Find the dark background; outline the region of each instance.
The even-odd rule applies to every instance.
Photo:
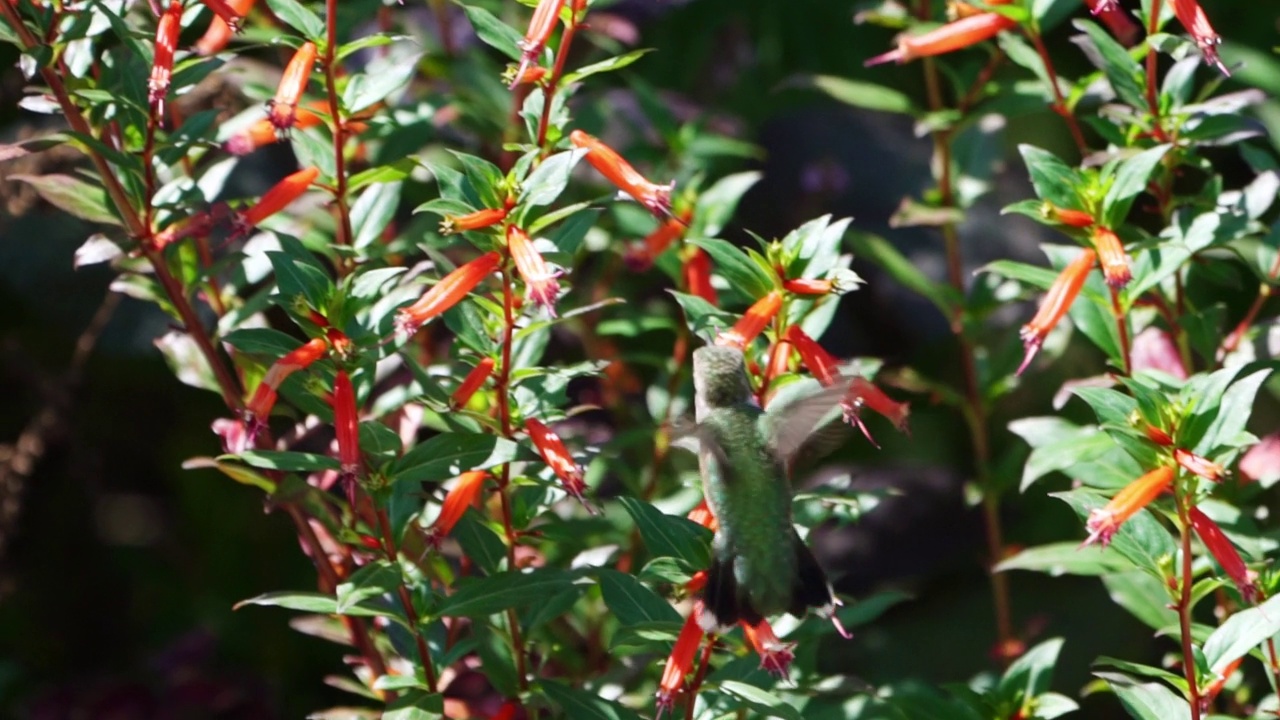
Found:
[[[100,267],[72,271],[70,258],[93,229],[40,202],[4,175],[72,168],[77,158],[57,150],[0,168],[0,500],[0,717],[299,718],[309,710],[352,701],[320,680],[343,672],[340,647],[291,631],[286,613],[258,607],[232,612],[232,603],[267,590],[314,587],[314,575],[283,517],[263,514],[260,492],[211,472],[181,470],[183,460],[219,450],[209,422],[226,412],[215,395],[179,384],[151,343],[168,325],[161,313],[127,297],[117,304],[77,382],[66,382],[74,343],[104,302],[111,275]],[[765,179],[743,203],[736,221],[766,237],[780,234],[819,214],[853,215],[859,229],[882,232],[934,276],[942,275],[941,242],[929,231],[888,231],[887,220],[902,198],[928,187],[929,140],[916,138],[908,118],[852,110],[813,93],[778,87],[797,72],[873,79],[921,96],[919,67],[862,69],[862,60],[889,47],[889,32],[853,25],[854,2],[816,0],[643,0],[610,7],[640,28],[639,46],[659,48],[634,67],[635,75],[720,119],[736,134],[766,148]],[[981,557],[981,525],[961,500],[968,444],[958,417],[918,404],[910,440],[878,427],[884,450],[856,457],[864,481],[904,488],[905,498],[885,504],[851,532],[828,534],[819,550],[845,590],[858,594],[893,585],[916,595],[846,644],[827,647],[830,666],[876,683],[914,677],[930,683],[962,682],[989,666],[994,631]],[[1012,574],[1016,627],[1038,638],[1066,636],[1055,689],[1074,697],[1087,681],[1089,661],[1103,654],[1156,663],[1166,645],[1112,603],[1097,580]],[[954,377],[953,352],[942,318],[870,267],[856,266],[870,284],[848,298],[824,343],[839,355],[870,354]],[[1006,150],[1004,172],[963,229],[970,269],[995,256],[1037,261],[1041,230],[996,214],[1002,205],[1031,196],[1013,146],[1026,141],[1067,153],[1066,130],[1049,110],[1016,120],[996,137]],[[1038,490],[1006,505],[1009,543],[1026,545],[1081,536],[1070,510]],[[1203,2],[1230,49],[1242,46],[1267,53],[1277,41],[1277,10],[1272,3]],[[1070,357],[1000,408],[996,428],[1015,417],[1047,413],[1056,378],[1092,374],[1102,368],[1098,357]],[[17,109],[23,83],[7,47],[0,61],[0,143],[36,134],[51,121]],[[11,444],[45,420],[47,444],[29,473],[14,471]],[[1086,68],[1061,27],[1049,37],[1061,73],[1075,77]],[[1085,699],[1083,718],[1115,717],[1114,699]],[[275,153],[260,160],[263,176],[287,173],[292,159]],[[1000,430],[996,452],[1018,441]],[[1008,316],[1010,334],[1025,315]]]

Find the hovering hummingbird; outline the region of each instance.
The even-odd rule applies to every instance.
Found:
[[[741,351],[732,347],[706,346],[693,352],[696,426],[686,431],[678,444],[698,453],[704,495],[720,526],[713,541],[713,558],[702,593],[704,609],[699,622],[707,632],[743,621],[755,625],[766,617],[786,612],[799,617],[812,607],[821,616],[833,620],[843,636],[849,636],[833,614],[839,602],[820,564],[798,535],[791,518],[792,493],[788,476],[792,459],[841,400],[846,389],[837,385],[791,403],[764,411],[754,400]]]

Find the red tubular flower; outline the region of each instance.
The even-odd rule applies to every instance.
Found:
[[[765,376],[767,381],[771,381],[789,371],[793,347],[791,343],[784,339],[780,339],[773,346],[769,355],[769,363]]]
[[[1174,459],[1183,469],[1197,476],[1216,482],[1221,482],[1228,472],[1224,467],[1205,458],[1178,447],[1174,452]]]
[[[1067,312],[1081,289],[1097,257],[1093,250],[1086,249],[1064,269],[1047,292],[1036,315],[1021,329],[1020,334],[1026,350],[1024,359],[1017,371],[1019,375],[1025,370],[1040,348],[1045,338]]]
[[[150,239],[150,246],[156,250],[161,250],[171,244],[190,237],[206,236],[212,231],[216,223],[225,218],[227,210],[225,205],[218,204],[206,212],[201,212],[179,221],[154,234]]]
[[[239,23],[242,18],[237,10],[223,0],[200,0],[207,7],[215,14],[218,19],[225,23],[232,32],[239,32]]]
[[[203,36],[196,43],[197,52],[203,56],[212,55],[224,49],[235,30],[229,22],[219,15],[215,17]],[[239,18],[245,18],[257,0],[228,0],[227,4],[233,13]]]
[[[688,513],[687,518],[688,519],[703,526],[715,533],[718,529],[718,522],[704,498],[700,504]]]
[[[788,678],[790,665],[794,660],[793,644],[781,641],[773,631],[767,620],[762,620],[759,624],[753,626],[745,621],[739,621],[741,626],[748,641],[761,660],[760,667],[779,679]]]
[[[540,0],[536,7],[525,36],[517,45],[522,52],[520,64],[510,85],[513,89],[516,84],[515,79],[523,75],[526,68],[538,61],[555,27],[566,0]]]
[[[1124,287],[1132,278],[1128,256],[1120,240],[1114,231],[1101,225],[1094,228],[1092,240],[1099,262],[1102,267],[1107,284],[1117,290]]]
[[[1226,682],[1238,669],[1246,656],[1242,656],[1227,664],[1222,673],[1204,687],[1200,694],[1201,713],[1207,715],[1211,704],[1221,692]]]
[[[496,270],[501,261],[501,256],[496,252],[489,252],[449,273],[412,305],[399,311],[395,321],[397,332],[406,335],[412,335],[427,321],[439,315],[458,303],[482,281]]]
[[[849,388],[842,402],[845,421],[859,428],[871,443],[878,447],[861,418],[862,408],[868,408],[888,419],[900,432],[909,433],[908,423],[910,408],[909,403],[895,401],[882,391],[879,387],[862,377],[855,377],[850,381]]]
[[[685,676],[690,672],[698,649],[706,633],[699,622],[703,606],[702,602],[698,601],[687,619],[668,659],[662,676],[656,698],[657,711],[654,720],[660,720],[664,712],[674,706],[676,696],[683,685]]]
[[[1092,14],[1098,17],[1109,29],[1114,36],[1126,47],[1136,44],[1140,30],[1138,24],[1121,8],[1116,0],[1085,0]]]
[[[485,357],[471,370],[451,396],[451,405],[456,408],[465,406],[493,372],[495,365],[494,359],[490,357]]]
[[[303,194],[319,176],[319,168],[312,166],[289,175],[267,191],[257,203],[241,212],[235,223],[241,232],[257,225],[267,218],[282,210]]]
[[[1153,425],[1147,424],[1144,428],[1144,433],[1150,441],[1158,445],[1164,447],[1170,446],[1174,443],[1172,438],[1165,430]]]
[[[822,385],[829,387],[834,385],[839,381],[838,360],[824,349],[819,343],[808,335],[797,325],[790,325],[784,334],[784,338],[795,347],[800,356],[802,363]]]
[[[482,209],[462,216],[446,215],[439,224],[439,233],[447,236],[462,232],[486,228],[502,222],[507,216],[508,212],[503,207],[494,209]]]
[[[1044,218],[1063,225],[1076,228],[1087,228],[1093,225],[1095,221],[1093,215],[1083,210],[1069,209],[1059,207],[1046,200],[1041,207],[1041,214]]]
[[[525,429],[539,454],[560,479],[568,492],[590,509],[585,500],[584,495],[586,488],[582,471],[558,435],[538,419],[529,418],[525,422]]]
[[[472,507],[480,496],[488,475],[487,471],[477,471],[473,470],[462,474],[452,489],[447,493],[438,516],[431,526],[427,539],[432,546],[438,548],[442,540],[449,535],[451,531],[468,507]]]
[[[1211,25],[1207,16],[1197,0],[1172,0],[1173,10],[1178,20],[1191,35],[1203,54],[1206,63],[1214,65],[1225,75],[1229,76],[1230,72],[1221,60],[1217,52],[1217,47],[1221,42],[1221,38]]]
[[[526,286],[525,299],[544,306],[552,317],[556,317],[555,304],[560,289],[557,279],[563,272],[552,270],[535,247],[525,231],[511,224],[507,231],[508,250]]]
[[[774,290],[765,295],[748,308],[744,315],[729,331],[721,333],[715,339],[715,345],[731,347],[742,349],[758,336],[780,311],[782,304],[783,297],[781,292]]]
[[[691,595],[698,593],[705,587],[708,571],[703,570],[695,573],[685,585],[685,592]]]
[[[1102,508],[1091,510],[1085,526],[1089,534],[1082,547],[1099,541],[1103,546],[1107,545],[1123,523],[1169,488],[1174,478],[1174,473],[1171,467],[1161,467],[1149,472],[1125,486]]]
[[[317,55],[316,46],[308,40],[295,53],[286,68],[277,87],[275,95],[268,105],[268,117],[275,128],[280,131],[285,131],[293,127],[297,114],[296,110],[298,102],[308,83]]]
[[[711,282],[712,263],[709,255],[700,248],[696,248],[686,259],[682,267],[686,291],[690,294],[701,298],[713,306],[718,304],[718,294]]]
[[[644,239],[644,246],[650,261],[657,258],[674,242],[682,237],[688,229],[688,224],[692,218],[692,210],[686,210],[677,217],[669,217],[656,229],[647,235]]]
[[[345,370],[339,369],[336,374],[332,396],[332,404],[342,477],[347,480],[354,479],[360,470],[359,425],[358,411],[355,392],[349,376]]]
[[[649,181],[614,150],[596,138],[580,130],[574,130],[570,135],[570,140],[575,147],[587,149],[586,160],[599,172],[622,191],[630,195],[657,217],[670,216],[671,200],[671,193],[674,187],[674,181],[667,185],[659,185]]]
[[[836,292],[836,282],[829,279],[816,279],[795,278],[783,280],[783,290],[799,295],[821,296]]]
[[[1251,604],[1256,603],[1259,598],[1259,590],[1256,583],[1256,577],[1248,568],[1236,548],[1218,525],[1195,506],[1189,510],[1189,517],[1192,527],[1223,570],[1236,586],[1244,600]]]
[[[174,57],[180,31],[180,25],[183,9],[181,2],[174,0],[159,21],[155,37],[154,58],[149,80],[149,105],[153,113],[163,114],[164,110],[163,104],[171,82]]]
[[[905,63],[921,57],[940,55],[968,47],[992,38],[1000,32],[1016,27],[1017,23],[1009,18],[995,13],[983,13],[966,17],[919,35],[905,35],[900,38],[897,49],[864,61],[864,66],[868,67],[887,62]]]
[[[315,338],[288,353],[270,367],[257,388],[246,408],[249,417],[256,422],[262,422],[270,414],[275,402],[279,385],[294,372],[307,367],[322,357],[328,349],[326,341],[320,338]]]

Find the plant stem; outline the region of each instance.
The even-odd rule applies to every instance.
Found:
[[[699,661],[698,668],[688,690],[685,716],[685,720],[693,720],[698,691],[705,678],[709,668],[709,662],[715,643],[715,637],[710,635],[706,638]]]
[[[952,331],[959,345],[967,409],[963,413],[968,422],[973,453],[976,482],[981,489],[987,553],[993,567],[1004,555],[1004,541],[999,509],[999,497],[993,485],[989,470],[989,446],[987,409],[978,374],[974,347],[966,336],[963,321],[963,308],[959,308],[950,319]],[[1013,647],[1014,637],[1010,596],[1007,579],[1002,573],[989,572],[1001,664],[1007,664],[1009,650]],[[942,207],[954,207],[951,138],[949,130],[939,130],[934,133],[935,156],[939,175],[938,186]],[[965,292],[962,251],[958,232],[954,224],[946,223],[941,227],[946,253],[948,281],[962,298]],[[925,58],[923,62],[926,88],[930,109],[935,112],[943,109],[943,99],[938,69],[932,58]],[[929,17],[931,5],[927,0],[922,0],[917,11],[925,20]]]
[[[1162,0],[1152,0],[1147,31],[1147,53],[1145,65],[1146,85],[1146,98],[1149,112],[1152,118],[1153,135],[1159,142],[1166,142],[1169,138],[1161,123],[1158,96],[1157,79],[1157,55],[1156,50],[1151,44],[1151,36],[1158,32],[1160,25],[1160,18],[1162,7]]]
[[[437,679],[428,645],[408,588],[402,580],[397,588],[400,601],[411,626],[421,664],[424,670],[425,680],[431,693],[437,692]],[[376,512],[382,536],[382,544],[385,556],[389,563],[396,565],[398,561],[398,553],[387,511],[383,508],[378,508]]]
[[[1192,645],[1191,597],[1193,580],[1192,571],[1192,547],[1191,526],[1186,497],[1180,493],[1176,499],[1177,509],[1180,521],[1180,533],[1182,560],[1181,569],[1180,596],[1177,609],[1179,617],[1182,649],[1182,662],[1187,683],[1192,720],[1200,720],[1201,715],[1199,690],[1197,686],[1197,670]]]
[[[512,271],[505,267],[502,272],[503,308],[503,323],[501,347],[501,364],[495,381],[502,435],[508,439],[514,435],[510,405],[510,387],[512,352],[515,319],[514,314],[514,295],[512,287]],[[506,546],[508,572],[516,569],[515,547],[518,539],[513,527],[509,495],[510,475],[510,463],[504,463],[500,474],[498,491]],[[524,647],[521,637],[518,616],[513,608],[506,611],[520,690],[528,690],[528,683]]]
[[[554,96],[561,78],[572,41],[579,26],[579,19],[577,11],[571,11],[571,19],[564,31],[556,56],[552,72],[544,89],[544,103],[539,122],[536,144],[545,151],[545,145],[549,128],[549,122]]]
[[[1050,82],[1051,89],[1054,99],[1053,110],[1064,119],[1081,156],[1087,155],[1088,149],[1084,136],[1076,118],[1066,103],[1058,84],[1058,77],[1046,47],[1040,34],[1037,30],[1028,29],[1027,34],[1031,39],[1043,63]]]
[[[1115,288],[1110,288],[1113,315],[1116,324],[1120,346],[1122,361],[1122,368],[1125,375],[1132,374],[1131,345],[1127,319],[1120,301],[1119,291]]]
[[[353,238],[353,234],[347,198],[347,177],[344,152],[346,133],[345,123],[340,114],[340,105],[336,88],[337,56],[337,0],[326,0],[326,15],[327,37],[324,60],[324,71],[332,133],[335,161],[335,187],[334,194],[339,216],[338,233],[336,240],[339,245],[351,245]],[[349,268],[349,261],[342,261],[337,264],[340,273]]]

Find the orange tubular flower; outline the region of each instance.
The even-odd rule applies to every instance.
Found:
[[[439,315],[458,303],[482,281],[494,272],[501,262],[501,256],[496,252],[489,252],[449,273],[412,305],[399,311],[395,321],[397,332],[406,335],[412,335],[427,321]]]
[[[659,185],[649,181],[615,151],[596,138],[580,130],[574,130],[570,135],[570,140],[575,147],[587,149],[586,160],[599,172],[622,191],[630,195],[657,217],[670,216],[671,200],[671,193],[674,188],[674,181],[667,185]]]
[[[509,65],[502,75],[502,80],[510,89],[520,85],[532,85],[541,83],[547,77],[548,71],[545,67],[533,65]]]
[[[772,629],[767,620],[763,620],[758,624],[753,626],[744,621],[739,622],[748,641],[761,660],[760,668],[781,679],[787,678],[789,674],[789,668],[795,657],[792,649],[795,644],[785,643],[778,638]]]
[[[781,292],[775,290],[770,292],[750,306],[744,315],[729,331],[721,333],[715,339],[715,345],[731,347],[742,349],[758,336],[780,311],[782,304],[783,297]]]
[[[677,695],[684,683],[684,678],[691,671],[697,651],[706,633],[700,623],[703,603],[698,600],[686,621],[667,661],[656,696],[656,707],[655,720],[659,720],[665,712],[673,707]]]
[[[1124,287],[1132,278],[1129,262],[1129,258],[1120,240],[1114,231],[1106,227],[1098,226],[1094,230],[1092,239],[1099,262],[1102,267],[1107,284],[1117,290]]]
[[[439,224],[439,233],[447,236],[462,232],[486,228],[502,222],[507,217],[508,211],[502,207],[494,209],[482,209],[462,216],[446,215]]]
[[[1222,530],[1219,525],[1197,508],[1193,506],[1189,512],[1189,518],[1193,528],[1213,557],[1236,586],[1244,600],[1251,604],[1256,603],[1259,598],[1259,589],[1256,584],[1256,577],[1247,567],[1239,552]]]
[[[1055,205],[1051,202],[1045,201],[1041,208],[1042,217],[1060,224],[1076,228],[1087,228],[1093,225],[1095,221],[1091,213],[1081,210],[1062,208]]]
[[[905,35],[900,38],[896,49],[865,61],[864,66],[868,67],[888,62],[905,63],[921,57],[940,55],[968,47],[992,38],[1000,32],[1016,27],[1017,23],[1005,16],[995,13],[984,13],[965,17],[931,31],[915,36]]]
[[[836,291],[836,283],[829,279],[815,279],[795,278],[784,280],[783,285],[784,290],[799,295],[806,295],[815,296],[826,295]]]
[[[223,149],[234,155],[245,155],[259,148],[275,143],[281,138],[274,123],[267,117],[256,122],[248,129],[228,139],[223,145]],[[294,122],[293,127],[303,129],[319,125],[323,118],[317,113],[305,108],[298,108]],[[312,103],[313,107],[320,103]],[[326,113],[328,108],[323,108]]]
[[[784,334],[784,338],[793,345],[799,354],[803,364],[822,385],[829,387],[834,385],[839,381],[838,360],[824,349],[819,343],[808,335],[797,325],[791,325]]]
[[[282,210],[303,194],[319,176],[319,168],[312,166],[296,172],[282,180],[266,192],[258,202],[251,207],[241,212],[236,222],[242,231],[255,226],[267,218]]]
[[[539,420],[531,418],[525,421],[525,429],[539,454],[560,479],[568,492],[590,509],[584,498],[586,487],[581,469],[557,434]]]
[[[451,404],[455,409],[465,406],[493,372],[495,365],[494,359],[490,357],[485,357],[472,369],[451,396]]]
[[[275,96],[268,104],[268,117],[275,128],[280,131],[285,131],[294,126],[297,104],[308,83],[317,55],[316,45],[308,41],[297,50],[287,66],[278,85]]]
[[[788,372],[790,365],[792,353],[794,349],[791,343],[784,339],[781,339],[773,345],[769,357],[769,364],[766,371],[766,379],[770,381]]]
[[[225,48],[230,38],[236,30],[229,22],[219,15],[215,17],[203,36],[196,43],[197,52],[203,56],[215,54]],[[245,18],[257,0],[228,0],[227,5],[237,18]]]
[[[709,529],[715,533],[718,529],[718,522],[704,498],[700,504],[688,513],[687,518],[692,521]]]
[[[1197,476],[1216,482],[1221,482],[1227,474],[1227,470],[1221,465],[1181,448],[1174,450],[1174,459],[1183,469]]]
[[[544,306],[552,317],[556,317],[555,304],[560,289],[557,279],[563,272],[552,270],[534,247],[532,241],[524,230],[513,225],[508,227],[507,234],[508,251],[526,285],[525,299]]]
[[[153,113],[163,114],[164,109],[163,104],[170,85],[175,52],[181,27],[180,23],[183,10],[181,2],[174,0],[160,19],[157,28],[155,39],[154,59],[149,80],[149,105]]]
[[[334,416],[335,430],[341,466],[341,473],[344,479],[354,479],[360,470],[359,425],[357,404],[354,388],[346,371],[339,369],[336,374],[332,396],[332,405]]]
[[[686,258],[683,267],[683,272],[686,291],[690,294],[701,298],[712,305],[718,305],[718,294],[711,282],[712,263],[709,255],[700,248],[695,248],[694,252]]]
[[[1162,447],[1167,447],[1173,445],[1173,439],[1166,431],[1156,426],[1147,424],[1144,428],[1144,433],[1150,441]]]
[[[1169,488],[1174,478],[1174,471],[1169,467],[1160,467],[1131,482],[1122,489],[1102,508],[1092,510],[1086,522],[1086,528],[1090,534],[1081,546],[1098,542],[1106,546],[1123,523]]]
[[[677,217],[669,217],[656,229],[644,238],[644,245],[650,260],[655,259],[660,255],[675,241],[681,238],[685,233],[692,218],[692,210],[686,210]]]
[[[322,357],[328,349],[326,341],[320,338],[311,340],[300,347],[288,353],[270,367],[257,388],[246,409],[250,418],[256,422],[261,422],[270,414],[275,402],[279,385],[294,372],[307,367]]]
[[[566,0],[540,0],[536,7],[525,36],[517,45],[522,52],[520,64],[515,73],[509,87],[514,88],[517,83],[516,79],[520,77],[530,65],[535,64],[545,48]]]
[[[428,542],[434,547],[438,548],[442,540],[449,535],[451,531],[468,507],[473,506],[479,497],[488,476],[488,472],[472,470],[462,474],[452,489],[447,493],[438,516],[432,525],[428,535]]]
[[[1207,16],[1197,0],[1172,0],[1173,10],[1178,20],[1191,35],[1203,54],[1205,63],[1215,65],[1225,76],[1230,76],[1230,72],[1221,60],[1216,49],[1221,42],[1221,38],[1211,25]]]
[[[1097,255],[1093,250],[1086,249],[1065,268],[1047,292],[1036,315],[1021,329],[1020,334],[1025,346],[1025,357],[1017,371],[1019,375],[1025,370],[1040,348],[1045,338],[1067,312],[1078,294],[1095,262]]]
[[[218,19],[225,23],[232,32],[239,32],[239,23],[242,18],[238,11],[223,0],[200,0],[207,7],[215,14]]]

